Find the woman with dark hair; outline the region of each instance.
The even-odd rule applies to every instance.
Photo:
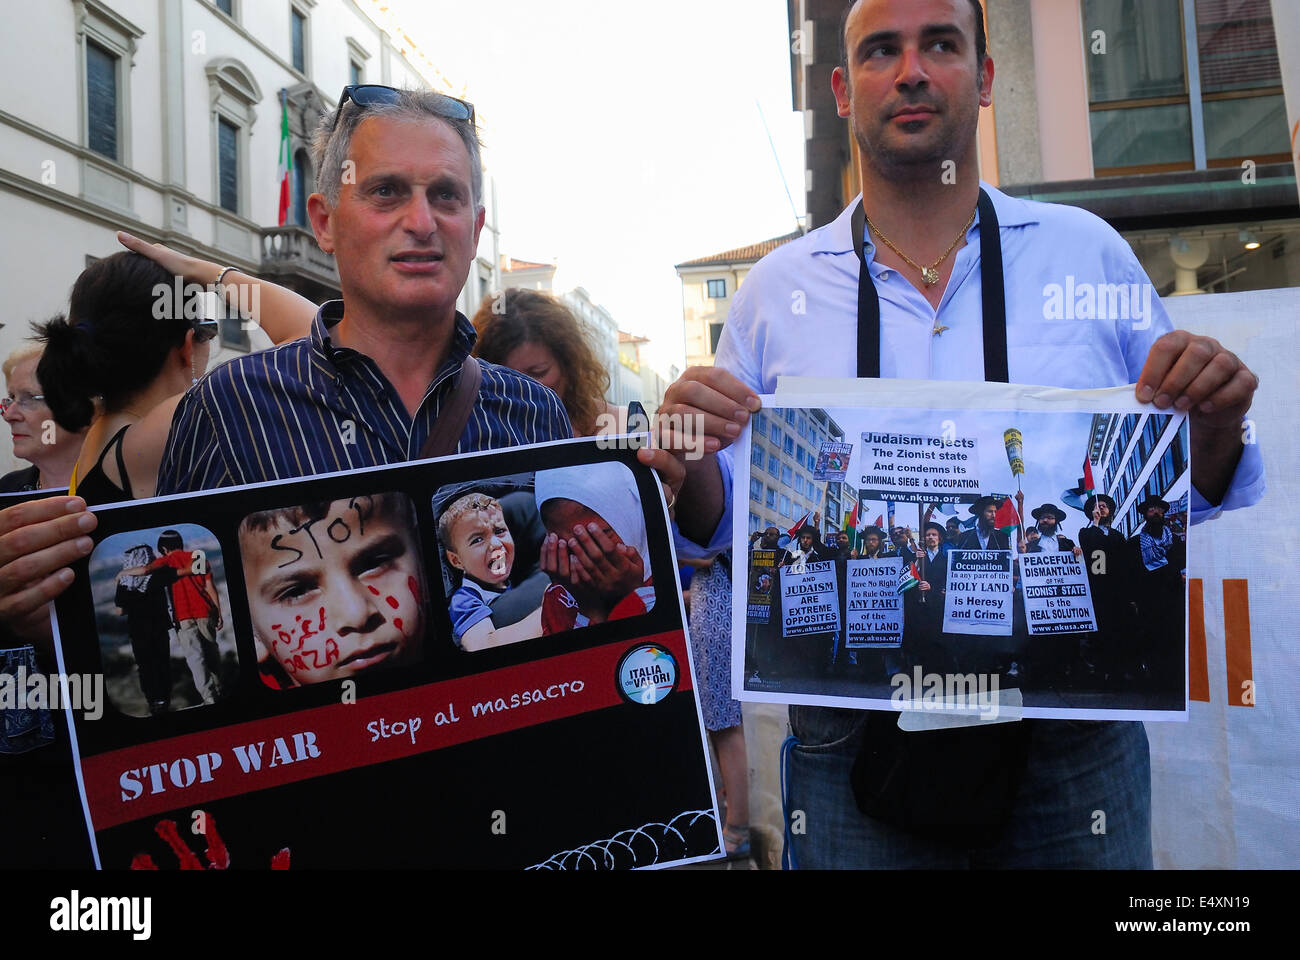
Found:
[[[620,429],[620,410],[605,402],[604,395],[610,383],[609,373],[599,363],[576,319],[561,301],[545,293],[523,289],[510,289],[483,301],[472,320],[479,334],[474,353],[478,357],[522,372],[553,390],[559,397],[567,410],[575,436],[589,436]]]
[[[70,482],[70,491],[93,505],[152,496],[174,411],[182,394],[204,373],[219,322],[196,317],[206,311],[177,297],[177,276],[191,284],[214,284],[229,301],[236,302],[239,285],[256,285],[263,300],[263,313],[275,319],[266,331],[276,343],[306,335],[315,309],[310,302],[285,289],[121,233],[118,239],[133,252],[120,252],[91,264],[73,285],[68,315],[35,326],[37,335],[46,345],[36,372],[55,422],[68,431],[88,430]]]

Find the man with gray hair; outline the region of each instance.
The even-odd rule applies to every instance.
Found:
[[[478,138],[471,104],[429,90],[403,90],[377,85],[349,85],[340,96],[339,108],[323,118],[313,139],[318,192],[308,199],[308,212],[321,249],[335,256],[344,299],[323,304],[307,338],[218,367],[185,396],[178,408],[158,479],[160,495],[404,461],[419,456],[455,391],[475,339],[474,328],[455,306],[474,261],[484,217]],[[443,452],[480,450],[566,438],[571,432],[563,407],[551,392],[510,369],[480,362],[481,379],[466,426]]]

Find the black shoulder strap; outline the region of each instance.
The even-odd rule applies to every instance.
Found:
[[[1009,382],[1007,350],[1005,291],[999,222],[992,201],[981,187],[978,205],[980,232],[983,315],[983,349],[986,382]]]
[[[474,356],[467,356],[450,395],[440,409],[431,431],[420,452],[420,459],[428,459],[445,456],[455,453],[462,435],[478,396],[482,373],[480,366]]]
[[[992,202],[987,193],[981,187],[978,205],[980,231],[985,381],[1008,382],[1009,376],[1007,359],[1004,279],[999,224]],[[865,211],[860,200],[850,218],[854,248],[860,263],[858,304],[857,377],[880,377],[880,313],[879,298],[866,261],[863,246],[865,235]]]

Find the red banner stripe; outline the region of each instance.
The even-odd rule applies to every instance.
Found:
[[[451,680],[209,730],[82,758],[81,766],[95,831],[183,807],[195,807],[218,799],[411,756],[534,725],[610,707],[624,702],[618,690],[616,672],[619,659],[632,647],[653,643],[666,648],[677,660],[677,696],[692,689],[685,635],[678,630]],[[475,704],[493,703],[493,709],[476,712]],[[412,719],[421,721],[413,734],[410,729]],[[535,690],[543,693],[540,701],[531,699]],[[247,773],[236,746],[243,750]]]

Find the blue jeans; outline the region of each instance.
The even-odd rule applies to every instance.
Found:
[[[1026,720],[1031,727],[1028,765],[1010,821],[997,846],[974,850],[918,836],[860,813],[850,783],[850,773],[863,733],[865,714],[858,710],[791,706],[790,723],[798,743],[787,753],[787,853],[795,867],[828,869],[919,868],[951,869],[1018,868],[1152,869],[1150,763],[1145,727],[1139,722],[1095,722],[1064,720]]]

